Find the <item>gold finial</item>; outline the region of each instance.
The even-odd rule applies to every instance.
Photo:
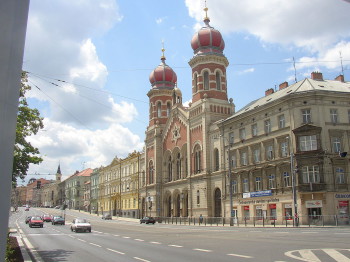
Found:
[[[166,59],[165,56],[164,52],[165,52],[164,46],[164,42],[162,39],[162,50],[161,48],[162,53],[161,60],[165,60]]]
[[[203,10],[205,11],[205,15],[204,22],[209,21],[210,21],[210,20],[207,13],[208,10],[207,5],[207,1],[205,0],[205,8]]]

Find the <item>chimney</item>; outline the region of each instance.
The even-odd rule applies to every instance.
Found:
[[[265,96],[266,96],[270,95],[274,93],[274,89],[272,88],[269,89],[265,91]]]
[[[281,90],[287,87],[288,87],[288,82],[284,81],[286,82],[281,83],[279,86],[279,90]]]
[[[334,79],[334,80],[342,82],[345,82],[344,75],[341,74]]]
[[[312,72],[311,75],[311,79],[315,80],[319,80],[323,81],[323,77],[322,73],[318,72]]]

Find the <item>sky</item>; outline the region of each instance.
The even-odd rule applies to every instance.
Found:
[[[162,43],[164,43],[166,62],[176,72],[178,81],[177,86],[181,89],[185,103],[191,102],[191,69],[187,62],[194,56],[190,43],[194,34],[203,24],[205,0],[179,0],[175,1],[147,0],[31,0],[28,20],[23,67],[29,74],[29,84],[33,88],[27,95],[30,107],[38,108],[44,120],[44,128],[28,140],[38,148],[44,160],[40,165],[31,165],[27,177],[53,179],[59,164],[64,179],[88,167],[93,168],[109,165],[114,157],[126,158],[130,152],[143,150],[146,129],[148,122],[148,100],[147,93],[150,89],[149,73],[160,64]],[[285,81],[291,84],[310,76],[311,71],[321,71],[325,79],[333,79],[343,72],[347,82],[350,78],[350,2],[346,0],[295,0],[291,1],[279,0],[206,0],[211,26],[220,31],[225,41],[224,53],[230,63],[227,72],[228,96],[233,99],[237,111],[251,101],[262,97],[267,89],[274,88]]]

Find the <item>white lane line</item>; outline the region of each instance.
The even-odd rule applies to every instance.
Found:
[[[77,238],[77,240],[81,241],[82,242],[88,242],[82,239]]]
[[[299,250],[299,252],[302,258],[305,259],[307,260],[305,261],[321,262],[321,260],[319,260],[315,254],[310,250]]]
[[[133,240],[143,242],[145,240],[141,239],[135,239]]]
[[[71,235],[67,235],[70,237],[74,239],[75,239],[75,237]]]
[[[249,256],[237,254],[227,254],[228,256],[232,256],[244,258],[254,258],[251,256]]]
[[[124,236],[123,238],[125,239],[129,239],[131,237]]]
[[[340,234],[338,235],[346,234],[350,234],[350,232],[348,233],[333,233],[336,234]]]
[[[106,249],[109,250],[109,251],[123,255],[125,255],[125,253],[118,251],[108,248]]]
[[[184,246],[176,245],[169,245],[167,246],[174,247],[178,247],[179,248]]]
[[[212,252],[212,250],[200,249],[192,249],[196,251],[207,252]]]
[[[302,232],[300,233],[309,234],[318,234],[320,232],[313,232],[307,231],[309,232]]]
[[[261,232],[263,231],[248,231],[251,233]]]
[[[281,231],[283,232],[275,232],[273,233],[280,234],[289,234],[291,232],[285,232]]]
[[[120,235],[113,235],[117,237]]]
[[[336,250],[332,249],[324,249],[322,250],[335,260],[337,261],[348,262],[350,261],[350,259],[342,254]]]
[[[99,247],[102,247],[100,245],[93,243],[90,242],[89,244]]]
[[[132,257],[135,259],[145,262],[152,262],[148,260],[147,260],[137,257]]]
[[[104,232],[96,231],[94,230],[93,232],[97,233],[101,233],[102,234]]]
[[[159,242],[151,242],[149,243],[156,244],[162,244]]]

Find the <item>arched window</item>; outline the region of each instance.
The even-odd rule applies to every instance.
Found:
[[[214,166],[215,164],[214,169],[216,171],[220,170],[219,169],[219,151],[220,150],[216,149],[214,151],[214,159],[215,161]]]
[[[161,102],[158,102],[157,105],[157,116],[160,117],[161,117]]]
[[[171,106],[170,102],[168,102],[167,105],[167,117],[169,117],[170,116]]]
[[[176,165],[177,167],[176,166],[177,175],[176,179],[181,179],[181,156],[179,152],[177,155],[177,160]]]
[[[204,74],[204,90],[209,90],[209,75],[208,71],[205,71]]]
[[[150,104],[149,113],[150,119],[154,118],[153,117],[153,103]]]
[[[201,154],[200,147],[198,146],[196,146],[194,154],[194,163],[195,173],[200,173],[201,171]]]
[[[169,156],[168,165],[168,174],[169,182],[172,181],[172,161],[171,156]]]
[[[194,91],[195,93],[198,92],[198,85],[197,74],[194,74]]]
[[[220,72],[216,72],[216,82],[217,90],[221,90],[221,76]]]
[[[146,183],[148,182],[148,184],[153,184],[154,178],[154,170],[153,163],[151,160],[149,163],[149,174],[148,181],[146,181]]]

